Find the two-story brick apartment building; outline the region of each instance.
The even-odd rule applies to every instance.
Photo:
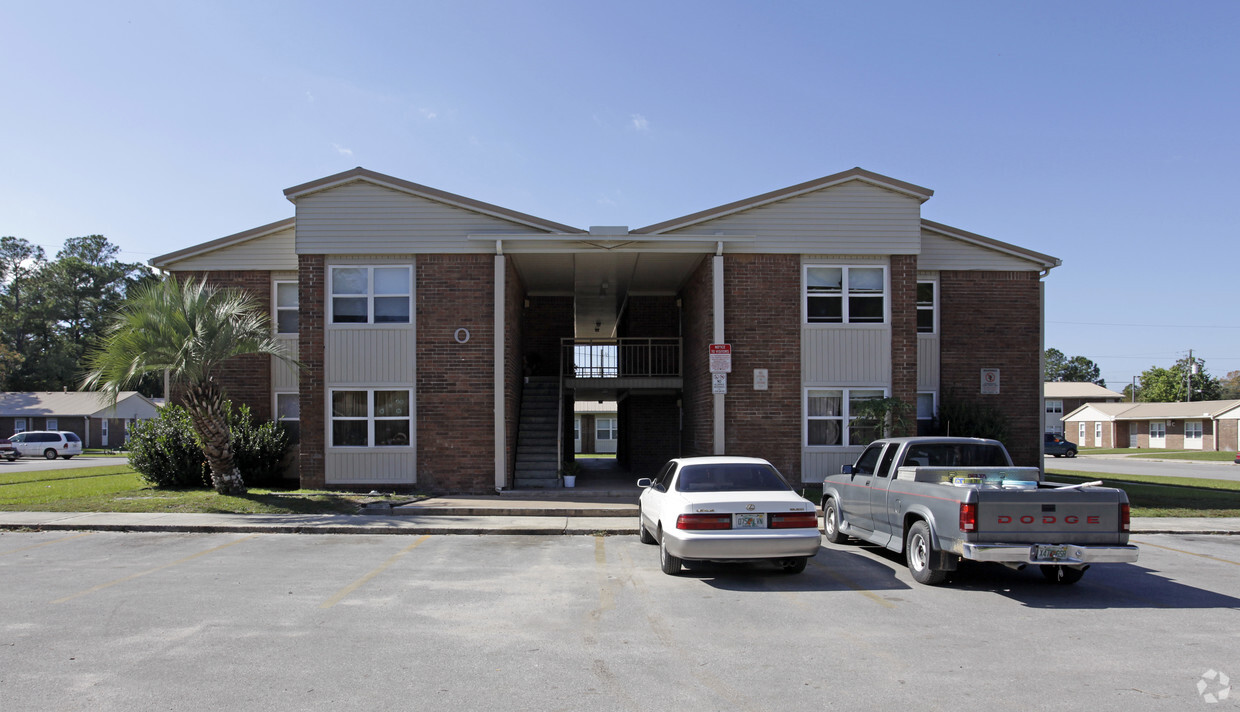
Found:
[[[766,457],[794,481],[816,482],[853,459],[865,443],[850,422],[858,400],[889,395],[914,405],[924,423],[945,396],[998,408],[1009,420],[1011,453],[1021,466],[1039,464],[1042,423],[1042,276],[1061,262],[1052,257],[926,220],[920,210],[933,191],[858,168],[642,228],[609,227],[575,228],[359,168],[286,189],[295,217],[155,258],[153,266],[250,289],[271,306],[275,328],[306,366],[300,373],[262,356],[241,361],[224,377],[226,390],[261,414],[297,422],[300,433],[300,476],[303,486],[404,487],[430,491],[471,491],[555,485],[558,459],[572,454],[574,401],[617,401],[618,461],[637,474],[648,474],[669,457],[726,453]],[[731,344],[731,372],[711,373],[711,344]]]

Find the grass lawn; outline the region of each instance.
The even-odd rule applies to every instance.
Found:
[[[1046,471],[1046,480],[1071,484],[1102,479],[1104,485],[1123,489],[1128,494],[1134,517],[1240,517],[1240,481],[1129,475],[1109,475],[1057,469]]]
[[[302,514],[338,513],[356,514],[366,502],[385,501],[385,497],[351,493],[305,490],[281,490],[251,489],[246,496],[222,496],[209,489],[163,489],[150,486],[125,463],[111,466],[4,474],[0,474],[0,511],[145,512]]]
[[[1170,450],[1121,448],[1117,449],[1083,448],[1079,450],[1079,455],[1126,455],[1130,457],[1141,458],[1172,459],[1204,461],[1217,461],[1232,462],[1236,454],[1236,451]]]

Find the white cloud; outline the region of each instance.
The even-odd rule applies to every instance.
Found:
[[[306,98],[309,102],[313,102],[315,101],[315,97],[308,89],[305,93]]]
[[[649,121],[642,114],[631,114],[631,124],[634,129],[638,131],[649,131]]]
[[[353,151],[350,149],[342,146],[338,144],[332,143],[333,147],[337,153],[343,156],[353,156]]]
[[[428,120],[432,120],[437,118],[437,112],[427,108],[421,108],[418,110],[422,116]]]

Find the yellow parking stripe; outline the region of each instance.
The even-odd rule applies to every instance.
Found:
[[[839,582],[877,603],[887,608],[892,609],[896,607],[893,603],[856,583],[844,576],[839,574],[824,564],[811,559],[810,563],[820,568],[830,576]]]
[[[351,593],[388,568],[399,559],[428,539],[431,535],[423,535],[412,544],[391,557],[377,568],[342,589],[336,594],[320,605],[321,609],[331,608]]]
[[[94,532],[86,532],[74,535],[27,546],[3,552],[0,552],[0,556],[16,553],[45,546],[52,544],[66,541],[91,535]]]
[[[1179,553],[1181,553],[1240,566],[1240,562],[1233,561],[1206,554],[1196,553],[1170,547],[1144,542],[1133,540],[1132,543],[1144,546],[1149,546]]]
[[[88,594],[153,573],[157,572],[223,549],[259,536],[258,534],[253,534],[228,543],[202,551],[175,561],[124,577],[113,581],[98,585],[89,589],[52,601],[53,604],[63,603]]]

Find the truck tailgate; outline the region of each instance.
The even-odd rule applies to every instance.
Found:
[[[970,540],[1017,543],[1126,544],[1129,532],[1121,531],[1121,505],[1128,503],[1123,491],[1111,488],[1059,489],[1040,487],[1029,490],[978,489],[977,534]]]

